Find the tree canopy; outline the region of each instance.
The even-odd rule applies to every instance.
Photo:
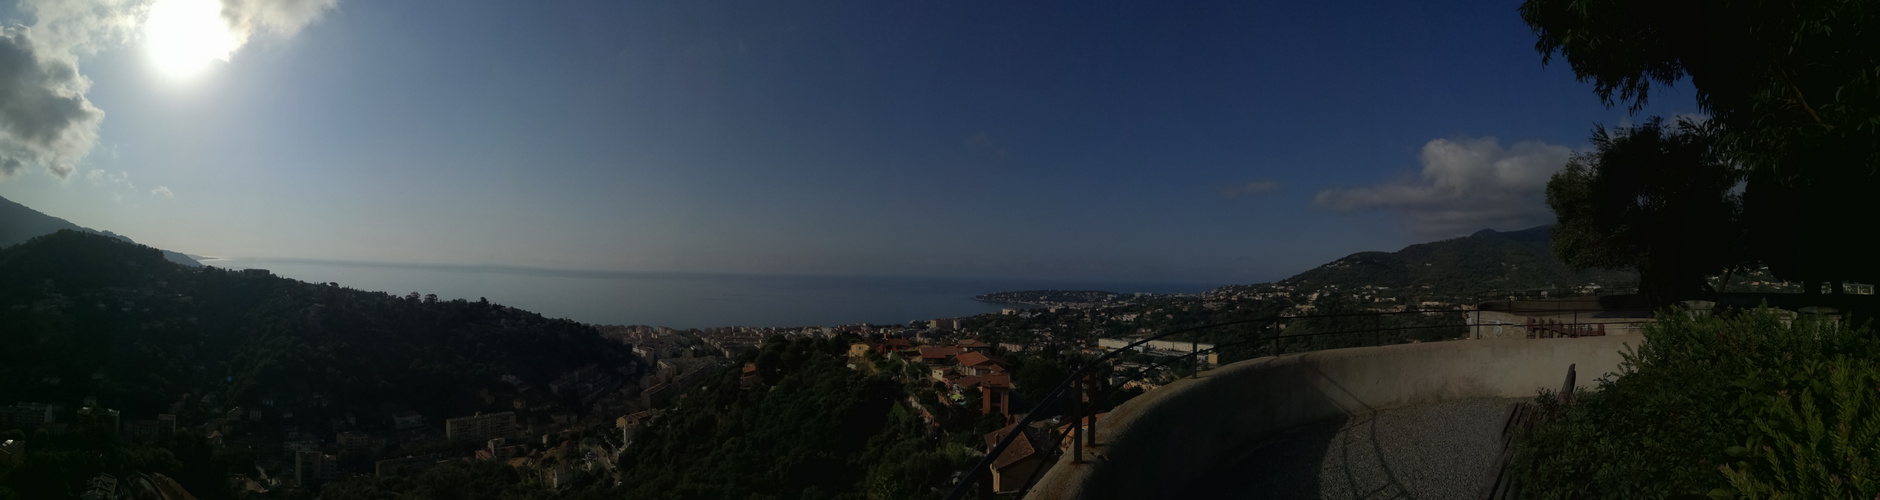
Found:
[[[1536,47],[1546,62],[1558,53],[1582,81],[1591,81],[1606,104],[1626,104],[1635,112],[1647,104],[1653,84],[1670,85],[1688,76],[1700,106],[1725,127],[1727,138],[1753,155],[1744,159],[1759,167],[1781,168],[1788,174],[1804,174],[1811,170],[1871,167],[1880,163],[1880,75],[1875,53],[1880,50],[1880,6],[1857,0],[1691,2],[1687,1],[1557,0],[1527,0],[1519,11],[1538,36]]]
[[[1654,85],[1672,85],[1685,79],[1695,89],[1697,103],[1716,125],[1714,144],[1748,169],[1738,222],[1748,233],[1752,255],[1781,279],[1807,282],[1853,280],[1870,281],[1880,277],[1880,268],[1846,240],[1871,225],[1855,216],[1871,209],[1862,200],[1880,188],[1880,75],[1880,5],[1854,0],[1688,2],[1661,0],[1527,0],[1518,10],[1539,38],[1535,45],[1545,63],[1560,55],[1608,106],[1623,104],[1636,113],[1648,102]]]
[[[1575,268],[1637,269],[1640,274],[1640,292],[1657,305],[1697,295],[1704,288],[1706,277],[1740,266],[1746,259],[1739,227],[1740,198],[1732,191],[1742,177],[1741,170],[1714,147],[1715,127],[1686,119],[1671,126],[1654,117],[1642,125],[1610,130],[1597,126],[1591,138],[1595,151],[1575,155],[1564,170],[1554,175],[1547,186],[1547,201],[1558,217],[1552,241],[1556,255]]]

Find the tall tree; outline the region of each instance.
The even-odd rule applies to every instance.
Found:
[[[1556,255],[1574,268],[1637,269],[1640,275],[1640,290],[1655,306],[1696,297],[1705,291],[1706,277],[1741,266],[1746,259],[1740,227],[1740,197],[1733,190],[1743,177],[1741,169],[1718,151],[1715,126],[1684,119],[1671,126],[1655,116],[1639,126],[1609,130],[1596,126],[1591,138],[1595,151],[1575,155],[1564,170],[1554,175],[1547,186],[1547,202],[1558,217],[1552,240]]]
[[[1648,102],[1653,85],[1670,85],[1688,78],[1700,106],[1719,125],[1718,144],[1751,169],[1743,198],[1744,220],[1752,234],[1755,254],[1780,278],[1807,282],[1880,279],[1880,263],[1844,241],[1852,235],[1880,228],[1864,215],[1872,209],[1864,200],[1880,188],[1880,4],[1863,0],[1722,0],[1527,0],[1518,10],[1539,37],[1535,45],[1545,63],[1561,55],[1582,81],[1589,81],[1607,106],[1623,104],[1636,112]]]

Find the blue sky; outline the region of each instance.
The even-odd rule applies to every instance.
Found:
[[[16,46],[25,35],[46,61],[71,60],[90,87],[63,86],[100,111],[89,143],[46,145],[0,136],[0,152],[29,160],[0,181],[0,195],[89,227],[118,231],[155,246],[204,255],[652,271],[983,276],[1244,283],[1278,279],[1355,251],[1386,250],[1489,228],[1513,230],[1550,221],[1538,189],[1596,123],[1619,124],[1629,115],[1606,107],[1560,63],[1544,68],[1513,2],[952,2],[484,1],[224,0],[231,32],[247,38],[228,58],[181,78],[157,70],[138,22],[148,0],[96,0],[61,23],[109,27],[58,48],[46,0],[27,0],[0,14]],[[1663,92],[1644,114],[1693,113],[1690,94]]]

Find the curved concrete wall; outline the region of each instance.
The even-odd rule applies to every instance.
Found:
[[[1560,389],[1569,364],[1576,364],[1578,386],[1591,388],[1593,379],[1618,370],[1626,344],[1636,345],[1640,336],[1552,339],[1470,340],[1331,350],[1241,361],[1156,389],[1115,409],[1099,425],[1097,457],[1085,464],[1073,465],[1066,455],[1034,488],[1027,499],[1122,499],[1155,498],[1170,495],[1241,452],[1281,431],[1321,420],[1422,403],[1486,397],[1533,397],[1541,388]]]

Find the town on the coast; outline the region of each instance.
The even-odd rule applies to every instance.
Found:
[[[823,430],[782,432],[761,446],[791,447],[790,439],[830,440],[862,424],[880,435],[863,446],[827,451],[857,457],[901,449],[868,469],[894,491],[936,492],[962,481],[971,464],[1013,433],[1021,435],[989,465],[986,493],[1022,492],[1075,447],[1078,434],[1101,425],[1108,409],[1181,378],[1247,358],[1331,348],[1475,339],[1632,334],[1653,316],[1628,297],[1631,275],[1540,266],[1527,273],[1472,280],[1513,286],[1458,288],[1443,270],[1487,267],[1408,257],[1426,246],[1465,248],[1519,241],[1544,256],[1546,229],[1480,235],[1415,246],[1397,254],[1357,254],[1275,283],[1224,286],[1196,295],[1047,290],[987,293],[976,298],[1001,308],[995,313],[884,324],[683,329],[643,325],[585,325],[479,300],[355,291],[336,283],[304,283],[259,270],[235,271],[171,263],[149,248],[68,230],[4,250],[15,264],[87,253],[121,254],[122,264],[158,272],[102,282],[70,273],[46,275],[13,295],[0,320],[34,344],[35,361],[17,360],[0,369],[14,398],[0,412],[0,466],[26,471],[47,452],[92,449],[123,457],[78,480],[96,498],[185,498],[204,488],[204,477],[228,477],[230,490],[252,496],[363,495],[414,487],[412,481],[456,473],[496,474],[500,488],[548,496],[659,484],[661,468],[724,453],[723,442],[689,436],[730,420],[780,418],[792,425],[824,425]],[[1729,286],[1766,297],[1796,296],[1797,287],[1756,271],[1737,274]],[[804,398],[882,402],[868,408],[798,408],[801,414],[764,417],[762,408]],[[141,373],[109,368],[89,358],[128,350],[155,353]],[[1043,396],[1069,374],[1101,358],[1076,396],[1043,402]],[[1381,284],[1368,277],[1379,263],[1426,270],[1427,275]],[[205,457],[202,463],[179,469],[136,457],[151,453]],[[1250,320],[1257,322],[1163,338],[1165,332]],[[1844,294],[1873,294],[1871,285],[1851,284]],[[683,487],[701,480],[668,479]]]
[[[19,465],[30,449],[103,433],[132,447],[185,442],[213,456],[239,456],[253,467],[228,471],[244,492],[312,491],[378,478],[416,477],[442,465],[499,464],[517,474],[517,483],[546,492],[621,483],[622,463],[647,447],[640,432],[710,391],[753,391],[780,382],[764,356],[791,342],[835,343],[839,360],[796,375],[813,379],[846,373],[892,380],[905,390],[894,402],[934,434],[983,436],[960,450],[982,455],[1005,435],[1021,430],[1023,439],[992,463],[991,491],[1019,491],[1074,445],[1067,408],[1037,401],[1074,367],[1163,331],[1257,317],[1277,319],[1251,329],[1152,340],[1113,356],[1091,383],[1109,392],[1078,425],[1095,425],[1107,409],[1176,379],[1234,360],[1340,344],[1229,345],[1263,335],[1337,330],[1348,326],[1316,317],[1334,314],[1371,314],[1373,332],[1366,342],[1398,343],[1535,334],[1534,322],[1559,321],[1559,312],[1504,307],[1500,304],[1565,304],[1627,283],[1583,282],[1574,286],[1491,292],[1412,284],[1392,287],[1349,281],[1353,262],[1345,258],[1283,282],[1223,287],[1200,294],[1149,294],[1050,290],[990,293],[976,298],[1001,305],[998,313],[887,324],[679,329],[658,326],[568,324],[493,303],[354,292],[335,283],[309,284],[281,279],[261,270],[231,271],[176,265],[176,278],[72,293],[47,288],[1,312],[18,324],[70,321],[203,321],[161,313],[201,308],[198,296],[219,287],[285,286],[309,303],[290,309],[299,336],[334,335],[351,323],[348,311],[410,309],[410,314],[472,316],[447,328],[592,331],[603,344],[583,349],[616,353],[579,359],[551,355],[504,371],[479,366],[453,372],[474,377],[452,382],[469,401],[422,401],[341,393],[365,380],[345,376],[324,380],[263,380],[271,364],[250,366],[242,377],[209,372],[207,365],[178,366],[181,380],[164,380],[168,387],[190,387],[152,409],[129,410],[120,379],[138,375],[101,369],[72,375],[50,368],[33,376],[34,393],[0,410],[0,428],[9,429],[0,452],[0,466]],[[155,471],[129,470],[91,476],[88,491],[184,492],[178,479]],[[1605,315],[1617,334],[1650,315]],[[1032,410],[1052,412],[1022,430],[1012,426]],[[68,245],[110,244],[62,234]],[[1741,287],[1776,286],[1747,274]],[[333,360],[357,370],[382,371],[382,367]],[[1438,244],[1473,245],[1468,238]]]

